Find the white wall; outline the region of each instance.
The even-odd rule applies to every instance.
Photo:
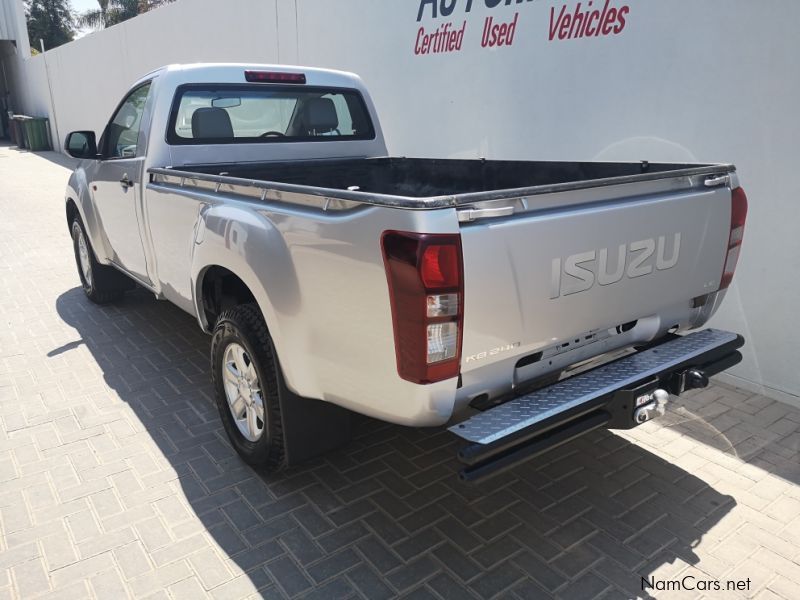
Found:
[[[745,362],[733,371],[740,384],[800,403],[800,370],[797,365],[800,325],[795,315],[800,303],[800,238],[795,231],[797,209],[793,179],[798,157],[800,86],[798,74],[800,4],[793,0],[774,0],[768,9],[749,0],[609,0],[608,8],[629,6],[625,27],[618,35],[549,41],[551,8],[556,18],[564,4],[573,12],[577,3],[531,0],[517,4],[493,0],[443,0],[444,7],[455,6],[449,18],[432,19],[429,1],[422,22],[416,22],[420,1],[344,0],[320,0],[184,0],[47,53],[61,136],[71,129],[101,128],[128,84],[152,68],[172,62],[223,61],[284,62],[351,70],[360,73],[374,94],[391,153],[398,155],[573,160],[723,161],[736,163],[751,204],[746,239],[735,282],[714,325],[742,332],[748,340]],[[429,31],[450,20],[460,28],[466,19],[467,27],[461,52],[415,56],[413,49],[420,25]],[[479,46],[485,17],[509,21],[519,12],[513,45],[489,50]],[[46,112],[48,100],[41,56],[24,63],[30,112]]]
[[[0,40],[6,40],[18,42],[19,46],[26,57],[30,55],[28,44],[28,37],[22,0],[0,0]]]
[[[22,62],[30,57],[30,50],[27,30],[22,0],[0,0],[0,92],[4,100],[8,100],[8,104],[0,103],[0,108],[7,108],[14,109],[23,105],[16,91],[17,86],[11,84],[20,78],[19,70]]]
[[[25,81],[27,112],[39,114],[48,113],[49,99],[45,69],[46,62],[56,108],[58,140],[62,142],[67,132],[78,129],[101,130],[119,100],[131,83],[148,72],[166,64],[184,62],[241,60],[249,55],[253,60],[278,61],[275,0],[230,1],[222,4],[217,0],[183,0],[108,29],[96,32],[27,61]],[[241,5],[241,10],[220,10],[223,6]]]

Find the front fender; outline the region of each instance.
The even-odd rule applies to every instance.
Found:
[[[298,315],[302,305],[298,281],[291,254],[281,231],[268,212],[227,204],[208,207],[200,214],[196,230],[192,256],[191,273],[194,306],[199,323],[204,330],[210,331],[215,324],[207,322],[202,299],[203,278],[210,268],[218,266],[229,270],[243,281],[255,298],[267,324],[278,356],[294,356],[293,331],[299,332]],[[296,383],[303,379],[303,366],[287,361],[282,367],[288,385],[294,392],[303,389]]]
[[[64,200],[68,204],[71,200],[75,205],[85,228],[97,260],[102,264],[108,264],[110,255],[108,242],[102,228],[101,222],[93,203],[89,187],[89,179],[85,165],[85,161],[81,161],[71,175],[68,181]]]

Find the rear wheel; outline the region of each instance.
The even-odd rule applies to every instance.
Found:
[[[94,253],[82,222],[77,216],[72,222],[71,228],[75,257],[79,275],[83,289],[87,297],[92,301],[99,304],[109,303],[120,298],[126,290],[134,287],[134,283],[113,267],[102,265],[95,259]]]
[[[234,448],[247,463],[262,466],[274,472],[284,466],[284,443],[279,400],[278,377],[278,365],[266,324],[256,304],[245,304],[224,311],[220,316],[214,329],[211,346],[212,378],[215,390],[216,403],[227,434]]]

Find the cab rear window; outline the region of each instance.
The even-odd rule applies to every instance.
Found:
[[[251,84],[253,85],[185,86],[178,89],[173,106],[167,138],[169,144],[210,144],[303,141],[333,141],[347,139],[374,139],[374,130],[362,97],[358,91],[349,89]]]

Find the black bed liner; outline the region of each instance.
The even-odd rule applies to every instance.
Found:
[[[220,164],[182,168],[187,171],[212,175],[224,174],[231,177],[342,190],[356,188],[361,192],[418,198],[435,196],[469,194],[511,189],[558,185],[644,175],[671,176],[676,172],[699,169],[718,169],[723,165],[664,163],[508,161],[475,159],[465,160],[387,157],[379,158],[306,161],[287,163],[233,164]]]
[[[204,192],[228,193],[284,202],[298,202],[306,206],[314,205],[325,210],[345,210],[360,205],[374,205],[401,209],[424,210],[468,206],[496,200],[516,199],[569,191],[669,180],[685,180],[680,186],[701,184],[698,178],[719,178],[735,171],[731,164],[693,164],[633,162],[569,162],[431,159],[430,158],[380,158],[330,159],[306,161],[247,163],[222,163],[149,168],[150,183],[156,186],[187,191],[194,188]]]

